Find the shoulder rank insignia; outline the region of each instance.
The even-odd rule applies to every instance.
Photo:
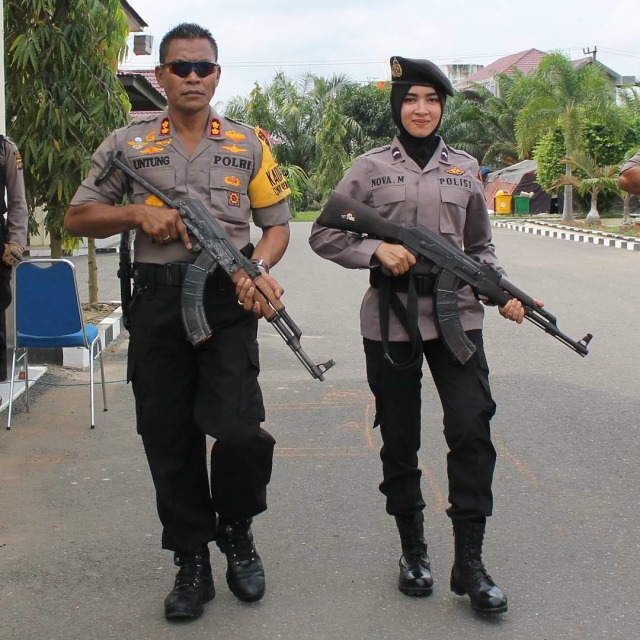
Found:
[[[16,170],[20,171],[21,170],[23,169],[23,162],[22,157],[19,151],[15,151],[15,156]]]
[[[165,116],[161,122],[160,127],[160,135],[164,136],[172,134],[171,133],[171,126],[170,122],[169,117]],[[154,139],[155,137],[155,132],[154,134]]]
[[[226,138],[227,138],[233,141],[241,141],[246,139],[246,136],[243,134],[234,130],[230,130],[225,133]]]
[[[454,166],[449,169],[445,170],[445,172],[454,175],[458,176],[464,174],[466,170],[463,170],[455,166]]]
[[[217,118],[212,118],[210,122],[210,129],[209,133],[210,137],[216,138],[221,136],[221,121]]]

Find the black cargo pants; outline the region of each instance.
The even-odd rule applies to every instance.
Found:
[[[136,400],[137,428],[141,436],[155,487],[158,513],[163,526],[162,547],[176,551],[189,551],[215,538],[216,514],[230,520],[247,519],[267,509],[266,488],[271,476],[274,438],[259,426],[265,417],[262,395],[258,382],[259,366],[256,318],[237,304],[233,285],[224,273],[209,278],[204,299],[206,316],[214,334],[197,348],[188,343],[181,316],[181,278],[184,274],[184,265],[136,266],[134,294],[129,316],[131,321],[128,372]],[[207,469],[206,434],[215,438],[211,453],[210,478]]]
[[[496,453],[490,436],[490,421],[497,409],[490,392],[488,367],[483,347],[482,331],[467,331],[467,336],[476,346],[477,351],[465,365],[456,363],[440,339],[423,342],[423,351],[442,404],[444,435],[448,446],[447,467],[449,487],[449,506],[447,513],[451,519],[474,519],[491,515],[493,504],[491,488],[496,459]],[[386,511],[392,515],[404,515],[423,510],[425,506],[420,486],[421,472],[418,466],[418,454],[421,444],[421,398],[422,362],[406,369],[397,369],[385,359],[381,342],[364,339],[368,382],[376,400],[375,426],[380,426],[383,443],[380,454],[383,467],[383,480],[379,488],[386,497]],[[411,353],[411,343],[395,342],[390,344],[390,353],[397,362],[406,361]]]

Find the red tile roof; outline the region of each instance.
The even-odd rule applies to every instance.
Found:
[[[468,83],[479,82],[492,78],[496,73],[505,73],[510,69],[515,68],[523,73],[527,74],[536,69],[542,59],[546,54],[539,50],[533,48],[528,50],[506,56],[491,63],[473,74],[469,75],[467,79]]]
[[[154,88],[165,97],[166,97],[164,90],[160,86],[157,81],[155,75],[155,69],[130,69],[120,69],[117,74],[122,74],[139,75],[143,76]]]

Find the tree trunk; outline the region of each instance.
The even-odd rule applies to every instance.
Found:
[[[55,259],[62,258],[62,239],[59,233],[58,233],[50,229],[50,239],[51,257]]]
[[[601,223],[601,219],[599,213],[597,209],[597,197],[598,193],[597,190],[594,190],[591,195],[591,204],[590,209],[586,217],[586,222],[589,224],[598,225]]]
[[[94,238],[88,238],[88,283],[89,303],[93,304],[98,302],[98,287],[96,246]]]
[[[563,209],[562,222],[568,222],[573,221],[574,217],[573,206],[573,186],[567,183],[564,187],[564,204]],[[566,168],[565,175],[568,180],[572,177],[572,170],[570,164],[566,163]]]
[[[623,203],[623,216],[622,225],[632,225],[631,215],[630,211],[631,211],[630,203],[632,195],[625,192]]]

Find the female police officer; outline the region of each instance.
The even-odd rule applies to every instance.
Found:
[[[316,253],[348,268],[371,268],[371,287],[366,291],[361,310],[361,328],[366,359],[368,383],[376,399],[375,426],[380,426],[383,443],[381,454],[384,478],[379,488],[386,497],[386,511],[395,517],[401,541],[399,589],[407,595],[424,596],[431,594],[433,583],[423,528],[423,503],[419,467],[422,355],[426,358],[444,410],[444,432],[448,447],[449,509],[455,537],[455,554],[450,587],[459,595],[468,594],[474,609],[488,614],[507,611],[507,599],[484,569],[481,557],[486,518],[492,511],[492,480],[496,455],[490,436],[490,421],[496,409],[490,391],[482,337],[483,309],[467,286],[458,293],[461,324],[477,351],[465,365],[455,362],[439,338],[433,318],[433,282],[429,266],[401,246],[369,238],[359,238],[314,224],[309,243]],[[374,149],[357,158],[335,190],[375,208],[382,217],[407,226],[424,225],[476,259],[500,269],[492,242],[489,221],[475,158],[447,146],[437,133],[447,95],[454,95],[450,81],[431,61],[395,57],[391,59],[392,86],[391,103],[393,118],[400,131],[389,146]],[[410,277],[417,292],[421,351],[413,358],[407,329],[392,312],[383,331],[379,321],[390,309],[380,308],[380,292],[386,288],[406,305]],[[513,299],[499,311],[504,317],[521,323],[525,314],[521,304]]]

